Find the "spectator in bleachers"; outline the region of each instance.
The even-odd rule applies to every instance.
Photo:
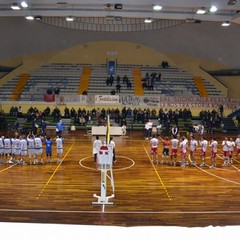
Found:
[[[128,82],[128,77],[125,75],[124,74],[123,80],[123,84]]]
[[[58,120],[61,116],[60,111],[61,110],[57,107],[56,106],[52,112],[52,115],[54,119],[54,120]]]
[[[116,92],[119,93],[120,93],[121,87],[120,83],[119,85],[118,83],[116,86]]]
[[[64,110],[64,117],[69,118],[70,116],[70,112],[68,107],[66,106]]]
[[[170,67],[169,66],[168,62],[166,61],[162,61],[162,65],[161,63],[163,69]]]
[[[82,94],[83,95],[87,95],[87,91],[83,91]]]
[[[127,89],[131,90],[132,89],[132,85],[130,81],[128,79],[127,84]]]
[[[109,85],[112,86],[114,82],[114,77],[111,73],[109,80]]]
[[[110,93],[112,94],[110,95],[115,95],[116,93],[117,92],[113,89],[113,91],[112,89]]]
[[[59,95],[60,91],[61,90],[57,87],[54,91],[55,94],[58,95]]]
[[[75,117],[77,114],[76,115],[76,110],[72,107],[70,111],[70,113],[71,117]]]
[[[48,105],[47,107],[43,112],[44,116],[49,116],[51,110],[50,109]]]
[[[117,79],[117,84],[120,84],[120,81],[121,79],[119,75],[117,75],[116,81]]]
[[[110,86],[110,78],[108,76],[106,80],[106,85],[109,86]]]
[[[47,94],[52,94],[53,93],[52,89],[48,89],[47,92]]]

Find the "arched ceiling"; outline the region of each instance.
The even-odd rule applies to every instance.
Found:
[[[37,16],[41,18],[48,17],[60,17],[64,18],[68,16],[71,16],[75,18],[94,17],[99,18],[112,18],[118,21],[125,18],[140,19],[151,18],[153,21],[162,19],[167,20],[179,20],[189,22],[213,21],[218,22],[228,21],[240,24],[240,0],[162,0],[113,0],[109,1],[105,0],[25,0],[28,4],[27,8],[20,7],[20,10],[12,10],[11,6],[13,3],[21,5],[22,0],[0,0],[0,17],[24,17],[30,15],[35,17]],[[158,4],[162,6],[161,11],[156,11],[152,8],[154,4]],[[204,14],[196,14],[196,12],[199,8],[204,8],[207,12]],[[210,9],[213,4],[219,9],[215,13],[210,12]]]

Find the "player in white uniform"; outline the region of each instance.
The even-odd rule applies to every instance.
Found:
[[[42,140],[40,136],[40,135],[36,135],[38,136],[34,138],[35,148],[35,155],[34,164],[38,164],[38,158],[41,158],[39,159],[42,165],[43,163],[44,165],[43,156]]]
[[[11,141],[9,137],[7,135],[4,139],[4,154],[6,159],[6,163],[12,164],[13,163],[12,158],[11,156],[10,158],[11,152]]]
[[[101,146],[102,146],[102,142],[99,138],[99,136],[96,136],[96,138],[94,142],[93,143],[93,149],[94,161],[97,165],[97,155]]]
[[[232,159],[235,146],[235,143],[232,138],[230,138],[228,144],[228,151],[229,149],[228,158],[229,156],[228,160],[228,164],[233,164],[233,159]]]
[[[181,154],[181,161],[180,166],[182,167],[186,167],[184,166],[189,164],[187,163],[186,162],[186,157],[187,153],[188,141],[184,138],[186,137],[182,137],[181,141],[179,145]]]
[[[35,156],[35,144],[33,136],[30,134],[29,133],[27,137],[28,151],[28,158],[29,156],[30,166],[32,163],[32,159],[34,162]]]
[[[199,144],[201,148],[200,156],[202,161],[202,164],[201,162],[200,167],[202,167],[206,166],[206,153],[208,145],[208,141],[204,138],[206,137],[202,137],[202,139]]]
[[[3,158],[4,160],[4,136],[1,136],[0,141],[0,164],[3,164],[4,163]]]
[[[210,145],[211,151],[211,166],[208,167],[210,168],[216,168],[216,158],[218,143],[216,139],[217,138],[213,138],[211,141]]]
[[[116,145],[113,139],[113,137],[110,137],[110,140],[109,145],[111,146],[113,154],[113,163],[116,163],[117,162],[116,157],[115,149]]]
[[[159,143],[157,138],[156,138],[154,134],[153,137],[150,141],[151,149],[151,153],[150,151],[152,158],[151,163],[153,164],[154,162],[154,158],[156,162],[158,165],[158,143]]]
[[[21,148],[20,152],[21,160],[22,160],[22,164],[23,166],[27,165],[26,161],[27,151],[27,141],[25,137],[26,136],[21,136],[20,143],[20,150]]]
[[[57,163],[61,163],[62,161],[63,148],[64,140],[60,134],[58,137],[57,135],[56,141],[56,145],[57,159]]]
[[[239,134],[235,141],[236,148],[236,152],[235,161],[237,159],[240,153],[240,134]]]
[[[226,166],[228,165],[229,155],[229,142],[227,137],[225,137],[225,138],[222,142],[223,158],[224,162],[223,162],[222,166]]]
[[[171,140],[171,146],[172,150],[171,155],[171,164],[170,162],[171,166],[173,161],[173,165],[176,166],[177,155],[178,147],[179,140],[175,137],[172,139]]]
[[[21,153],[20,142],[19,135],[16,135],[16,137],[11,139],[12,143],[12,161],[15,163],[19,163],[20,161],[19,162],[20,158],[20,151]]]
[[[191,165],[196,165],[195,153],[197,149],[198,143],[194,136],[191,136],[190,145],[190,153]]]

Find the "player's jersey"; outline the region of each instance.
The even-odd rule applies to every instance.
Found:
[[[169,149],[170,145],[171,144],[169,140],[164,140],[163,142],[163,146],[165,149]]]
[[[9,138],[5,138],[4,141],[4,148],[7,149],[11,149],[11,140]]]
[[[235,142],[236,148],[239,149],[240,149],[240,138],[237,138]]]
[[[217,151],[218,142],[214,140],[215,141],[212,141],[210,145],[212,153],[213,152],[214,153],[218,152]]]
[[[52,147],[52,140],[48,139],[50,140],[46,140],[45,143],[46,147],[46,151],[51,151]]]
[[[222,150],[225,152],[229,151],[229,143],[231,142],[227,141],[224,140],[222,143]]]
[[[56,141],[56,148],[58,149],[62,149],[63,147],[64,140],[61,138],[57,138]]]
[[[37,137],[34,139],[35,145],[35,149],[42,149],[42,142],[41,138]]]
[[[228,146],[228,150],[231,152],[233,152],[235,146],[235,142],[233,141],[229,141]]]
[[[27,140],[25,139],[21,139],[20,141],[20,145],[21,151],[27,151]]]
[[[190,149],[191,151],[195,151],[198,145],[198,144],[197,140],[193,139],[191,139],[190,142]]]
[[[12,148],[16,150],[20,150],[21,148],[20,139],[12,139]]]
[[[35,144],[34,139],[30,138],[27,138],[28,148],[29,149],[34,149],[35,148]]]
[[[204,140],[200,142],[201,149],[204,153],[205,152],[207,151],[208,141],[207,140]]]
[[[158,139],[156,138],[152,138],[150,141],[152,148],[157,148],[158,146]]]
[[[181,141],[183,142],[180,142],[179,146],[181,150],[182,153],[186,153],[187,151],[187,142],[185,141]]]
[[[178,147],[179,140],[177,139],[171,139],[172,150],[173,149],[177,149]]]
[[[0,138],[0,149],[3,149],[4,147],[4,142],[2,138]]]

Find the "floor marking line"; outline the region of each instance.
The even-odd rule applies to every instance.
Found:
[[[240,212],[239,210],[233,211],[235,210],[229,210],[223,211],[225,210],[220,210],[218,211],[103,211],[107,214],[240,214]],[[97,211],[91,210],[93,211],[75,210],[55,210],[47,209],[49,210],[35,209],[0,209],[0,212],[24,212],[47,213],[84,213],[88,214],[91,213],[95,213],[102,214],[104,212],[100,211],[95,210]]]
[[[160,182],[161,183],[164,190],[167,196],[170,201],[172,200],[170,195],[161,178],[154,164],[152,164],[152,165],[157,176]],[[142,144],[147,155],[150,162],[151,162],[151,158],[145,146]]]
[[[50,182],[54,176],[55,174],[58,170],[60,166],[68,154],[71,150],[73,148],[74,144],[72,144],[65,155],[64,156],[61,163],[59,163],[55,170],[49,179],[46,183],[45,185],[37,197],[37,201],[38,200],[44,191],[47,187]]]

